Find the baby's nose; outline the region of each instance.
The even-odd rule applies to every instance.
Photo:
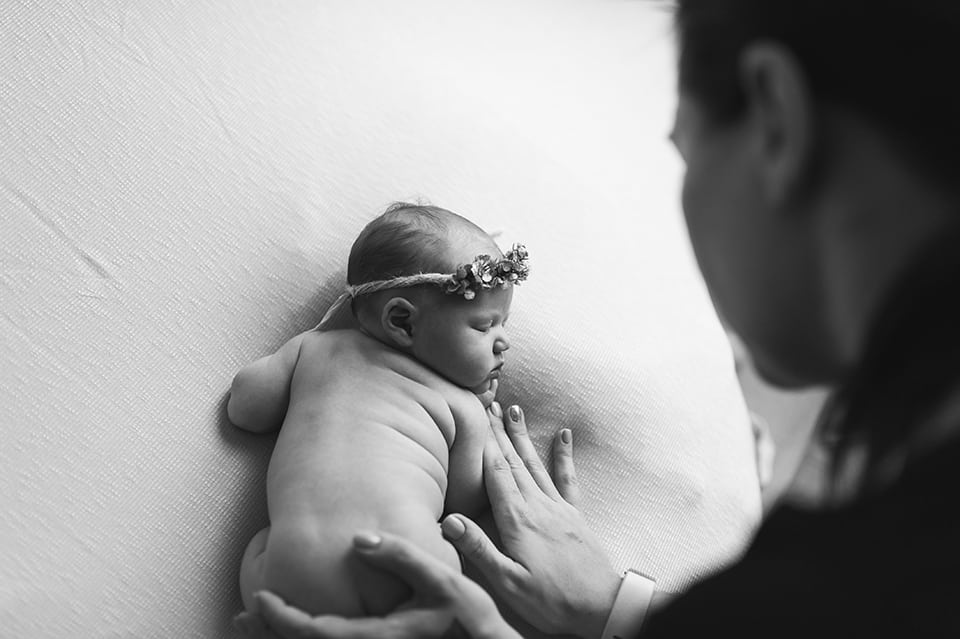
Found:
[[[509,350],[510,346],[509,340],[505,336],[496,341],[494,347],[494,351],[498,354]]]

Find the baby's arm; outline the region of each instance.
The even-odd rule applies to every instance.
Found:
[[[289,398],[291,379],[299,357],[300,347],[306,333],[302,333],[290,340],[275,353],[261,358],[246,366],[237,373],[233,380],[227,407],[228,416],[231,422],[242,429],[259,433],[269,432],[279,429],[286,414]]]

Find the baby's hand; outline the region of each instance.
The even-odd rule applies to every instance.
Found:
[[[488,389],[482,393],[478,393],[477,396],[485,409],[490,407],[495,399],[498,386],[498,379],[495,378],[491,381]]]

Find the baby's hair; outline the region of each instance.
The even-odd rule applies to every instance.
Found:
[[[348,262],[347,280],[351,287],[368,282],[421,273],[448,272],[456,265],[446,264],[446,247],[452,237],[456,237],[465,230],[486,235],[482,230],[471,222],[445,209],[431,205],[402,202],[395,202],[364,228],[352,246]]]

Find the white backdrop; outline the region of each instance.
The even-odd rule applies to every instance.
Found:
[[[234,371],[314,323],[341,286],[348,246],[363,224],[393,200],[422,197],[528,244],[534,272],[515,295],[511,359],[503,384],[504,400],[522,402],[541,445],[561,424],[573,427],[588,517],[620,565],[652,573],[664,588],[676,590],[734,557],[748,540],[760,511],[748,424],[728,349],[691,258],[678,209],[679,162],[666,141],[674,104],[669,16],[648,3],[607,0],[408,0],[175,0],[132,2],[97,0],[7,0],[0,12],[0,340],[0,637],[231,637],[229,618],[241,607],[235,579],[243,546],[266,521],[263,478],[273,439],[239,433],[225,420],[224,398]]]

